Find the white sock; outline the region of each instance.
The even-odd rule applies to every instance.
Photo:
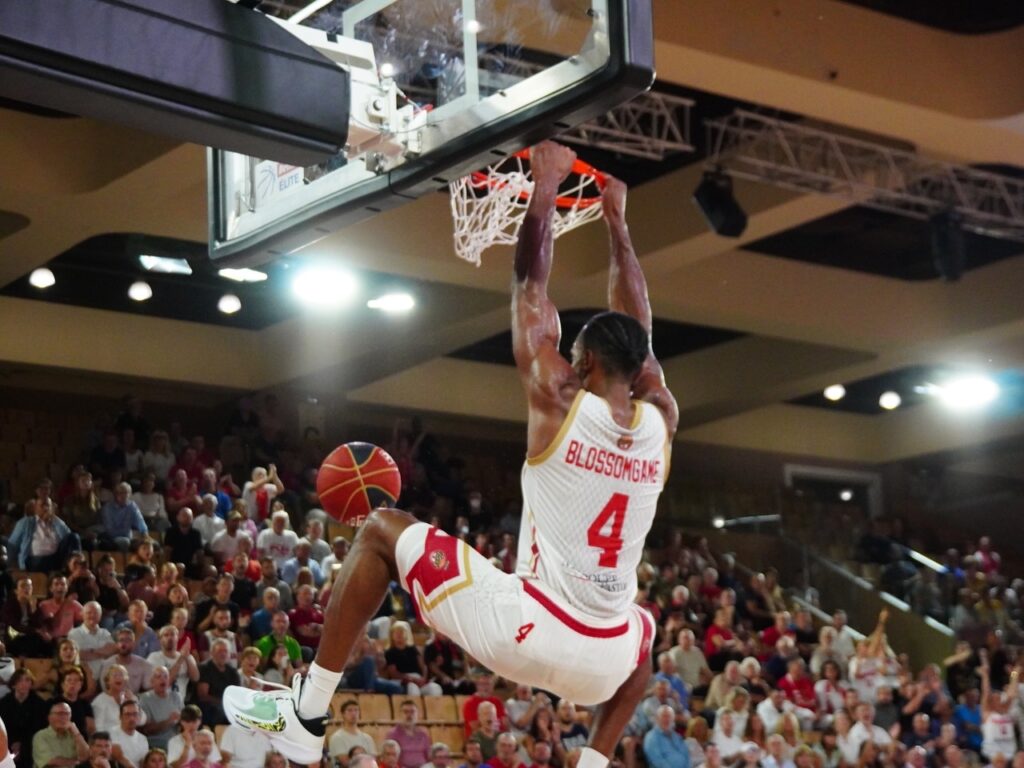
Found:
[[[298,710],[299,716],[306,720],[321,717],[329,710],[330,704],[342,676],[342,672],[334,672],[320,666],[314,661],[310,666],[301,691]]]
[[[593,749],[589,747],[584,747],[581,751],[581,755],[576,768],[606,768],[609,764],[609,759]]]

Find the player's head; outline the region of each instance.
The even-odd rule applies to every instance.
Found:
[[[597,314],[586,323],[574,342],[572,349],[572,365],[585,385],[593,371],[598,368],[605,377],[631,382],[639,372],[649,352],[649,337],[642,325],[634,318],[618,312],[610,311]]]

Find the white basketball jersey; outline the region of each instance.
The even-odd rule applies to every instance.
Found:
[[[526,461],[522,473],[524,507],[519,542],[517,574],[525,578],[537,578],[563,596],[570,605],[594,617],[609,617],[623,614],[634,600],[637,587],[636,571],[668,472],[670,446],[664,418],[654,405],[635,400],[635,419],[628,429],[615,423],[606,400],[581,389],[553,443],[541,454]]]

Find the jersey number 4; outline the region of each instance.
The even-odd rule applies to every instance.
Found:
[[[628,504],[629,497],[625,494],[615,492],[587,530],[588,546],[601,550],[598,565],[602,567],[613,568],[617,566],[619,552],[622,548],[624,543],[621,535]]]

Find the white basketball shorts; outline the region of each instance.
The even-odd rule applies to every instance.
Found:
[[[415,523],[402,533],[397,544],[396,559],[403,587],[410,593],[422,621],[450,638],[496,674],[515,682],[543,689],[587,707],[608,701],[637,666],[648,662],[656,626],[650,614],[635,604],[627,614],[608,621],[586,616],[571,607],[540,582],[502,572],[464,542],[424,523]]]

